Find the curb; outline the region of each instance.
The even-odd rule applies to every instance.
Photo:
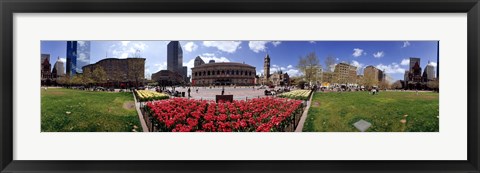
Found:
[[[295,128],[295,132],[302,132],[304,124],[308,115],[308,111],[311,105],[313,96],[315,92],[312,91],[312,95],[311,93],[308,103],[307,101],[307,105],[303,113],[296,129]]]

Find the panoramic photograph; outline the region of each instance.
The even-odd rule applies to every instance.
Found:
[[[161,40],[157,41],[87,40],[43,40],[41,44],[40,60],[41,68],[41,132],[439,132],[439,41],[326,41],[316,40],[294,41],[247,41]]]

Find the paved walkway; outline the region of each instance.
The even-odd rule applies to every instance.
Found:
[[[132,92],[134,98],[136,110],[139,117],[139,121],[140,120],[143,131],[144,132],[148,132],[148,128],[145,121],[143,117],[144,117],[140,109],[140,103],[136,101],[138,100],[136,98],[134,92]]]
[[[265,89],[258,89],[258,87],[253,88],[251,87],[225,87],[224,94],[225,95],[232,95],[234,96],[234,100],[243,100],[262,97],[265,97],[264,93]],[[195,99],[210,100],[215,100],[215,95],[221,95],[222,91],[222,88],[220,87],[211,88],[207,87],[191,87],[191,93],[190,91],[191,98]],[[185,95],[187,98],[188,94],[188,89],[186,86],[185,88],[181,87],[178,87],[174,90],[181,92],[185,92]],[[198,88],[198,94],[196,91]],[[172,88],[167,88],[168,89],[172,90],[170,89]]]

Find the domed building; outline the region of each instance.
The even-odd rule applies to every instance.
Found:
[[[192,85],[197,86],[222,85],[234,85],[241,86],[250,85],[254,85],[256,72],[255,67],[244,63],[230,62],[215,62],[214,60],[210,60],[209,63],[205,63],[198,55],[194,61],[194,66],[192,69]]]

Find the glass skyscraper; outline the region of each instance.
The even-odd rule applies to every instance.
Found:
[[[66,64],[66,74],[71,77],[72,76],[76,74],[77,64],[77,41],[67,41],[67,47]]]
[[[167,70],[168,70],[180,73],[184,70],[182,68],[183,64],[183,52],[179,42],[177,41],[171,41],[167,46]]]
[[[171,41],[167,46],[167,70],[175,72],[181,75],[188,84],[188,79],[187,74],[188,68],[185,66],[183,66],[183,52],[180,44],[179,41]]]
[[[77,73],[83,73],[83,72],[82,68],[85,66],[90,64],[90,41],[77,41],[77,60],[76,69],[75,69]]]

